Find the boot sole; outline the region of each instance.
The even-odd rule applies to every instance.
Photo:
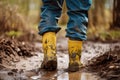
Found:
[[[49,71],[53,71],[57,69],[57,61],[52,60],[48,61],[45,63],[44,64],[44,61],[41,68],[46,70]]]
[[[74,63],[70,65],[69,66],[68,71],[71,72],[75,72],[80,70],[80,65],[78,63]]]

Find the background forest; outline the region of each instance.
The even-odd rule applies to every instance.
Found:
[[[18,38],[22,36],[23,37],[27,39],[25,40],[30,40],[37,39],[38,34],[37,27],[40,20],[40,12],[41,14],[40,8],[42,5],[42,4],[41,0],[0,0],[0,36],[16,37],[20,40],[22,38]],[[88,38],[90,40],[98,40],[103,41],[110,40],[118,41],[120,38],[120,6],[118,6],[120,2],[120,0],[93,0],[92,6],[89,12],[89,21]],[[63,12],[59,21],[59,24],[63,29],[66,28],[66,24],[68,20],[67,11],[67,9],[65,4],[64,2],[63,8]],[[29,37],[27,38],[24,36],[28,35]],[[64,30],[63,31],[64,33]]]

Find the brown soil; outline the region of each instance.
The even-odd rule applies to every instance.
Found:
[[[29,57],[33,56],[32,52],[36,50],[35,49],[32,44],[31,46],[29,43],[25,42],[19,42],[15,40],[9,39],[0,39],[0,55],[1,53],[0,58],[0,64],[9,65],[9,64],[11,61],[14,62],[18,62],[20,59],[19,60],[20,56],[23,57]]]
[[[119,46],[115,46],[115,49],[111,50],[100,56],[92,59],[90,62],[89,66],[88,67],[89,72],[90,71],[97,72],[98,75],[102,77],[107,79],[108,80],[120,80],[120,47]]]

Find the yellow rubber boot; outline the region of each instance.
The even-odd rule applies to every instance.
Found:
[[[48,32],[44,34],[42,38],[42,42],[44,55],[44,59],[42,63],[41,68],[46,70],[50,70],[50,71],[58,69],[57,68],[57,63],[56,50],[56,34],[53,32]]]
[[[82,65],[82,63],[80,61],[81,55],[82,45],[82,41],[70,40],[68,42],[68,46],[69,60],[69,66],[68,70],[72,72],[78,71]]]

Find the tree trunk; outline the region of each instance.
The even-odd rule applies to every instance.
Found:
[[[94,26],[98,26],[105,25],[106,22],[105,19],[106,21],[105,16],[105,4],[106,0],[94,0],[94,6],[95,4],[94,13],[94,17],[93,15],[94,20],[93,24]]]
[[[89,13],[89,25],[91,28],[95,28],[100,27],[106,24],[105,13],[105,4],[106,0],[93,0],[93,5],[90,10]]]
[[[119,7],[120,3],[120,0],[114,0],[113,7],[113,22],[111,27],[112,29],[115,28],[120,28],[120,5]]]

